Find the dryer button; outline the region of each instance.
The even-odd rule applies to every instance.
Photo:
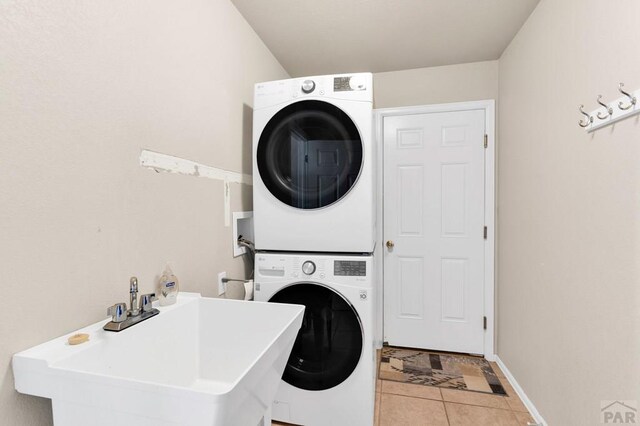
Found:
[[[325,278],[325,274],[324,273],[320,273],[319,276],[322,280],[323,279]]]

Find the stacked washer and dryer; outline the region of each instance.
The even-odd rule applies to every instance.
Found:
[[[306,307],[302,326],[289,359],[272,408],[272,419],[300,425],[373,425],[376,365],[374,342],[375,314],[375,288],[373,256],[375,241],[375,202],[374,149],[372,139],[372,75],[368,73],[312,77],[261,83],[255,86],[253,147],[255,262],[255,301],[302,304]]]

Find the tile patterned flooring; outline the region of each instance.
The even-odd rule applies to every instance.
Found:
[[[382,380],[378,380],[376,388],[375,421],[375,426],[521,426],[527,426],[529,422],[535,423],[526,408],[504,376],[502,372],[496,364],[492,362],[492,367],[502,382],[508,396],[493,395],[467,391],[419,385]],[[272,425],[284,425],[274,421]]]

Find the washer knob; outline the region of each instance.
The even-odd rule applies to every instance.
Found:
[[[305,80],[302,84],[301,88],[304,93],[308,94],[314,91],[314,90],[316,86],[314,81],[312,80]]]
[[[302,266],[302,270],[304,274],[308,275],[312,275],[316,270],[316,265],[311,261],[305,261]]]

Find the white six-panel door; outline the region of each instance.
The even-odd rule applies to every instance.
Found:
[[[484,253],[485,151],[484,145],[485,125],[485,110],[471,110],[385,117],[383,125],[384,161],[384,314],[384,338],[390,345],[479,354],[484,354]]]

